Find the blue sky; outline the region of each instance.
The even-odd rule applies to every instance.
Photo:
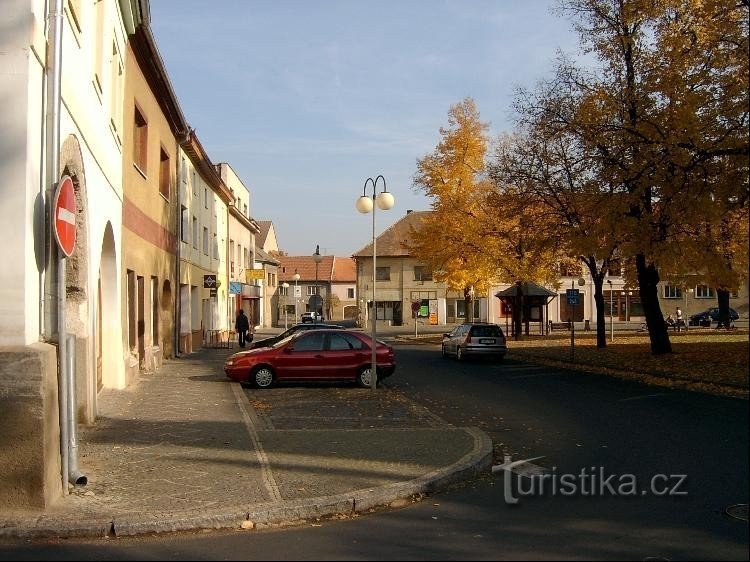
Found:
[[[383,174],[396,200],[395,208],[376,215],[378,234],[409,210],[429,209],[430,201],[412,188],[417,159],[432,151],[439,141],[439,127],[446,125],[450,106],[471,95],[493,136],[510,128],[510,107],[515,86],[532,84],[549,73],[559,48],[568,53],[577,51],[577,41],[567,21],[549,11],[555,0],[375,0],[215,0],[151,0],[152,28],[185,116],[214,162],[229,162],[250,189],[253,218],[274,221],[280,247],[293,255],[313,254],[317,243],[324,253],[347,257],[371,241],[372,216],[359,214],[354,206],[367,178]]]

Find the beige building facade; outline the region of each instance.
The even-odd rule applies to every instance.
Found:
[[[126,52],[125,121],[123,143],[123,257],[122,276],[123,341],[125,366],[128,382],[132,381],[140,370],[153,371],[159,368],[163,359],[172,357],[174,352],[175,310],[175,295],[177,288],[177,233],[178,223],[176,181],[179,156],[179,141],[187,134],[187,127],[151,35],[142,27],[132,36]]]
[[[188,138],[181,144],[179,187],[180,197],[178,202],[180,216],[178,328],[180,353],[191,353],[206,345],[216,345],[221,339],[226,338],[231,328],[227,318],[227,304],[229,281],[227,265],[228,225],[228,210],[232,195],[207,155],[194,131],[190,131]]]

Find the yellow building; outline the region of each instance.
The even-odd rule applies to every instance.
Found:
[[[177,265],[177,203],[176,182],[178,154],[178,141],[186,135],[187,126],[149,30],[144,25],[132,35],[126,51],[126,73],[124,102],[123,181],[122,287],[123,333],[126,372],[130,381],[141,370],[151,371],[159,367],[163,358],[173,356],[175,296]]]

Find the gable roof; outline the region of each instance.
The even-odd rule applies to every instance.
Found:
[[[279,261],[275,258],[267,253],[260,247],[256,246],[255,249],[255,260],[261,263],[265,263],[273,265],[279,265]]]
[[[265,243],[269,233],[272,225],[272,221],[259,220],[255,222],[257,222],[260,229],[260,233],[256,235],[256,244],[261,248],[265,246]]]
[[[311,255],[309,256],[280,256],[276,259],[279,261],[278,276],[279,282],[287,282],[294,283],[293,277],[296,271],[300,276],[299,282],[306,282],[315,281],[316,277],[316,265]],[[330,281],[332,277],[333,266],[334,262],[334,256],[323,256],[318,268],[317,277],[319,281]]]
[[[412,229],[418,229],[421,224],[432,211],[412,211],[409,212],[380,235],[376,239],[378,257],[383,256],[399,257],[410,256],[406,246],[413,241]],[[372,242],[352,255],[355,257],[372,257]]]
[[[332,282],[349,283],[356,283],[356,263],[354,259],[347,257],[335,257],[333,269],[333,274],[331,280]]]

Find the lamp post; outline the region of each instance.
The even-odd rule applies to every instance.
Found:
[[[293,277],[295,284],[295,323],[299,321],[298,308],[298,283],[300,276],[296,268]]]
[[[466,316],[471,320],[469,320],[472,324],[474,320],[474,302],[475,290],[473,285],[469,287],[469,289],[468,293],[470,298],[470,316]]]
[[[395,202],[393,195],[387,191],[386,180],[381,174],[374,179],[368,177],[365,181],[363,189],[363,195],[358,198],[356,202],[356,207],[359,212],[364,214],[372,212],[372,254],[373,260],[372,283],[372,307],[371,314],[372,330],[371,334],[372,342],[372,352],[370,386],[373,391],[377,386],[377,367],[376,348],[377,344],[376,335],[376,322],[377,318],[376,307],[376,248],[375,225],[375,214],[376,206],[383,210],[387,210],[392,208]],[[381,178],[383,182],[383,191],[377,194],[377,183]],[[372,183],[372,196],[367,196],[367,189],[368,183]]]
[[[316,245],[316,250],[312,257],[315,263],[315,268],[316,273],[315,282],[315,292],[314,303],[315,301],[313,322],[316,323],[317,319],[319,303],[322,300],[319,294],[318,279],[318,267],[323,258],[319,251],[319,245]],[[322,305],[321,308],[322,311]]]
[[[608,279],[607,282],[610,288],[610,341],[613,342],[614,340],[613,316],[613,292],[612,281]]]
[[[285,330],[286,330],[288,326],[287,319],[287,302],[289,283],[285,282],[281,285],[284,290],[284,312],[285,326]]]

